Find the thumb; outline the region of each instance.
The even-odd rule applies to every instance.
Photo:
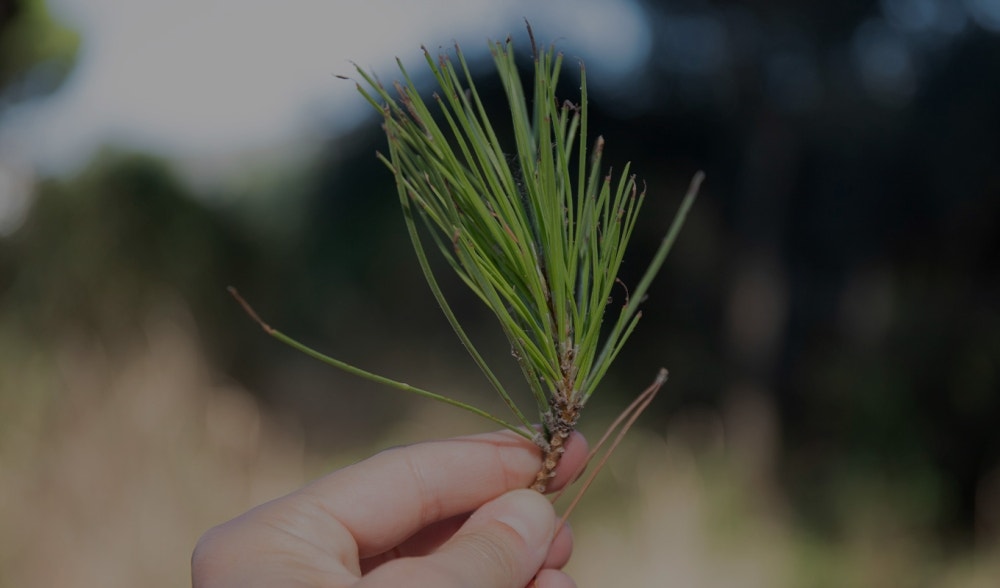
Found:
[[[363,580],[362,586],[431,586],[445,588],[521,588],[528,584],[544,563],[557,527],[556,516],[551,503],[535,490],[522,489],[509,492],[484,505],[473,514],[452,538],[433,553],[424,557],[394,560],[376,569]]]

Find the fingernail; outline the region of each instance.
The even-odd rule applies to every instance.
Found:
[[[541,494],[532,490],[524,489],[512,491],[497,499],[495,506],[499,512],[495,518],[515,531],[529,546],[548,549],[554,535],[555,519],[552,505]]]

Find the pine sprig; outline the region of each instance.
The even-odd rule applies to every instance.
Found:
[[[503,42],[490,42],[490,49],[509,107],[515,157],[507,156],[480,97],[461,49],[456,44],[454,58],[444,53],[436,59],[424,48],[426,62],[440,89],[433,97],[434,110],[422,99],[402,63],[397,61],[404,80],[390,93],[375,77],[357,68],[367,85],[358,89],[383,115],[390,155],[379,155],[394,175],[410,235],[428,283],[457,333],[493,386],[522,422],[526,419],[457,322],[431,270],[416,218],[429,230],[433,243],[460,278],[497,317],[536,401],[546,431],[542,446],[551,451],[554,437],[567,437],[574,427],[580,410],[596,389],[639,321],[638,305],[670,250],[697,189],[691,191],[638,287],[626,299],[605,339],[601,340],[605,311],[619,282],[617,276],[646,193],[640,190],[628,164],[617,175],[600,172],[604,141],[600,136],[586,153],[588,102],[585,67],[580,66],[580,104],[559,100],[555,93],[564,57],[551,47],[540,52],[534,44],[534,87],[530,106],[521,83],[510,38]]]
[[[598,135],[588,151],[588,99],[585,68],[580,64],[580,102],[561,101],[555,93],[564,58],[551,47],[539,52],[529,26],[534,62],[533,91],[529,99],[521,83],[511,40],[490,43],[490,50],[508,103],[513,145],[503,146],[477,90],[464,55],[456,44],[454,58],[444,53],[435,59],[424,47],[425,61],[439,88],[430,104],[424,101],[401,61],[396,60],[403,80],[387,88],[373,75],[358,67],[360,94],[382,114],[389,155],[377,154],[394,175],[407,230],[424,276],[445,317],[484,375],[517,419],[512,424],[475,406],[375,374],[309,348],[263,322],[233,288],[229,290],[267,334],[323,362],[366,379],[463,408],[535,441],[543,450],[543,464],[531,488],[545,491],[584,406],[594,393],[641,318],[638,307],[672,247],[704,176],[699,171],[642,279],[630,293],[617,276],[646,194],[626,164],[621,172],[601,171],[604,140]],[[436,279],[425,244],[428,239],[460,279],[497,318],[534,398],[539,419],[529,418],[517,404],[462,327]],[[625,422],[609,453],[666,380],[666,370],[661,369],[653,383],[616,423]],[[602,327],[616,287],[627,293],[610,329]],[[532,424],[540,419],[544,428],[539,433]]]

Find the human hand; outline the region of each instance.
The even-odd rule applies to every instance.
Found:
[[[548,499],[527,488],[541,464],[538,447],[509,431],[429,442],[386,450],[366,460],[334,472],[290,494],[257,507],[204,533],[192,556],[192,581],[194,588],[254,587],[258,586],[388,588],[422,586],[441,588],[523,588],[534,578],[536,588],[573,588],[574,581],[560,570],[572,552],[572,537],[568,527],[561,525]],[[586,457],[586,441],[576,432],[569,441],[551,490],[564,486]]]

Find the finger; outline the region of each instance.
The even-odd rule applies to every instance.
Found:
[[[572,554],[573,546],[573,534],[569,525],[564,523],[558,530],[553,540],[546,558],[542,566],[543,569],[560,569],[567,564]]]
[[[527,487],[540,466],[540,451],[533,444],[509,431],[418,444],[389,450],[318,480],[295,495],[294,499],[312,502],[347,528],[357,541],[358,557],[367,558],[389,550],[432,523],[474,510],[490,500],[510,490]],[[560,469],[574,471],[586,456],[586,442],[578,433],[568,440]],[[569,473],[555,478],[554,488],[566,483]]]
[[[366,574],[380,565],[394,559],[427,555],[446,542],[469,519],[469,512],[431,524],[389,551],[367,558],[361,562],[361,574]],[[558,569],[566,565],[571,557],[573,546],[573,534],[569,523],[563,523],[554,538],[547,557],[542,567]]]
[[[359,588],[366,586],[396,586],[413,585],[414,579],[418,577],[421,585],[449,588],[473,586],[485,588],[523,588],[538,571],[546,557],[558,523],[552,506],[543,496],[531,490],[519,489],[507,493],[479,508],[452,538],[433,553],[423,557],[394,560],[376,569],[358,584]]]
[[[585,468],[587,454],[589,449],[586,441],[581,433],[574,431],[567,440],[565,446],[566,450],[556,470],[556,474],[547,487],[546,493],[555,492],[576,481]]]
[[[361,561],[362,574],[366,574],[383,563],[399,558],[424,556],[438,548],[454,535],[468,519],[471,513],[463,513],[429,525],[390,550],[365,559]]]
[[[470,518],[467,513],[443,520],[428,526],[389,551],[367,558],[361,562],[361,573],[366,574],[380,565],[398,558],[423,556],[433,551],[448,540]],[[561,528],[557,531],[546,559],[541,567],[559,569],[566,565],[571,557],[573,546],[573,534],[569,523],[563,523]]]
[[[576,588],[576,584],[570,576],[560,570],[548,569],[543,569],[538,574],[529,588]]]
[[[207,531],[198,541],[191,559],[192,584],[193,588],[229,586],[253,587],[258,586],[346,586],[354,584],[359,576],[356,560],[331,558],[329,545],[352,545],[352,539],[342,526],[334,524],[324,525],[322,542],[318,543],[312,540],[309,529],[312,513],[276,508],[277,501],[272,501]]]

